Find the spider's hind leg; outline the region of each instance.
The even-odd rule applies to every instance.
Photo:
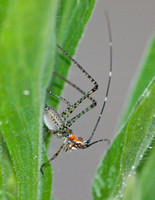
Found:
[[[86,95],[88,94],[85,92],[79,87],[70,81],[58,74],[59,73],[54,72],[55,75],[67,83],[78,91],[85,96]],[[96,103],[95,98],[94,100],[91,96],[87,96],[86,98],[88,98],[91,102],[92,100],[92,103],[95,107]],[[61,117],[62,115],[63,119],[66,114],[66,111],[65,111],[61,113]],[[70,115],[72,113],[71,111]],[[76,105],[77,107],[77,104]]]
[[[86,77],[94,84],[94,87],[86,93],[84,91],[84,94],[82,98],[81,98],[71,106],[68,106],[64,112],[61,114],[63,114],[63,118],[66,120],[75,109],[87,98],[90,98],[90,95],[94,93],[97,89],[98,91],[98,85],[96,81],[92,78],[93,77],[89,75],[77,61],[72,58],[63,48],[58,45],[56,46],[61,50],[63,54],[67,56],[75,65],[85,76]],[[97,105],[97,102],[93,99],[91,97],[92,103],[92,104],[84,110],[77,115],[72,119],[67,122],[66,125],[67,126],[69,127],[70,126],[80,117],[93,108]]]

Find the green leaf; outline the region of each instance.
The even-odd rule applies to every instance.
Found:
[[[0,40],[0,105],[0,127],[1,131],[0,140],[1,147],[0,158],[0,199],[20,199],[24,200],[31,199],[50,199],[51,193],[51,183],[52,181],[51,170],[48,166],[43,177],[40,172],[40,165],[47,160],[42,136],[43,114],[46,92],[47,87],[57,94],[60,94],[64,83],[51,75],[55,65],[55,70],[61,75],[66,76],[69,68],[70,63],[65,56],[58,52],[56,46],[56,42],[60,45],[73,57],[76,47],[81,37],[85,27],[90,17],[95,4],[95,0],[89,1],[84,1],[80,0],[75,2],[69,0],[61,1],[47,0],[46,3],[42,0],[34,1],[3,0],[0,4],[0,31],[1,35]],[[54,103],[52,97],[52,105],[57,106],[58,102]],[[49,96],[47,96],[46,103],[48,102]]]
[[[146,93],[144,97],[143,96],[140,104],[139,104],[137,108],[132,115],[127,125],[123,151],[121,157],[121,163],[120,170],[115,189],[114,194],[114,195],[121,194],[123,186],[124,185],[125,187],[127,177],[134,173],[139,166],[139,164],[146,162],[143,158],[147,149],[151,144],[154,138],[155,134],[155,119],[154,121],[155,106],[154,101],[155,103],[155,78],[153,82],[152,82],[150,87]]]
[[[1,22],[0,53],[0,91],[1,95],[0,100],[1,107],[0,108],[1,140],[5,142],[11,162],[8,162],[8,156],[4,157],[4,153],[2,151],[1,162],[1,194],[11,195],[11,189],[8,189],[9,185],[8,180],[15,180],[17,190],[15,193],[17,199],[27,200],[28,199],[49,199],[51,192],[51,183],[52,179],[50,170],[48,170],[48,176],[42,177],[39,169],[43,161],[41,160],[42,150],[42,116],[44,103],[45,89],[51,78],[52,67],[54,63],[55,49],[55,28],[57,5],[58,7],[57,1],[53,1],[49,0],[45,3],[43,0],[33,1],[28,0],[24,1],[11,0],[6,3],[3,8],[6,11],[1,13],[1,18],[4,22]],[[14,173],[9,173],[8,171],[11,167],[11,163],[13,168]],[[6,163],[10,164],[7,170],[6,168]]]
[[[0,199],[8,199],[7,197],[9,196],[9,199],[13,198],[14,199],[16,198],[12,196],[15,195],[17,190],[16,179],[14,171],[12,165],[11,158],[10,158],[8,150],[5,143],[4,142],[2,136],[2,134],[0,134],[0,152],[1,152],[0,156],[0,160],[4,162],[1,162],[0,165],[0,175],[1,179],[0,188]],[[10,196],[11,194],[11,197]]]
[[[129,183],[127,188],[125,191],[124,197],[123,200],[129,200],[127,199],[138,200],[144,200],[148,199],[150,200],[154,200],[155,194],[155,189],[154,191],[155,185],[155,164],[155,151],[152,151],[151,154],[148,159],[148,162],[147,162],[142,170],[141,174],[132,176],[129,180]],[[153,123],[155,128],[155,118]]]
[[[143,157],[153,139],[155,132],[154,114],[155,112],[155,79],[151,84],[151,85],[142,97],[142,98],[132,113],[130,117],[125,125],[121,130],[119,134],[106,154],[97,172],[93,185],[93,191],[94,199],[106,199],[112,196],[119,199],[121,198],[123,188],[126,186],[128,177],[129,177],[135,172],[139,165],[143,161]]]
[[[126,121],[128,117],[134,106],[140,97],[147,86],[155,75],[155,40],[155,36],[150,40],[150,44],[149,44],[145,54],[146,54],[146,56],[142,64],[142,66],[143,67],[139,68],[138,76],[135,81],[133,90],[129,97],[128,105],[126,107],[124,114],[123,113],[122,123]]]
[[[127,184],[128,180],[128,177],[132,176],[136,171],[140,173],[144,169],[138,170],[146,161],[146,157],[144,157],[148,148],[153,140],[155,132],[155,125],[154,121],[155,113],[155,80],[153,80],[149,86],[145,91],[142,96],[137,102],[135,107],[130,114],[127,120],[121,128],[118,135],[114,141],[111,147],[107,152],[99,168],[98,169],[97,174],[93,183],[93,193],[94,199],[107,199],[112,198],[121,199],[122,193],[123,195],[123,190]],[[155,44],[155,40],[153,40],[153,44],[151,46],[151,50],[147,57],[148,63],[154,63],[155,57],[155,50],[154,52]],[[151,75],[153,76],[151,69],[150,71]],[[148,68],[147,64],[144,66]],[[155,67],[152,64],[151,67]]]

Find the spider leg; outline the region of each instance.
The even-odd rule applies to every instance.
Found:
[[[76,120],[82,116],[87,112],[96,106],[96,105],[97,104],[95,100],[90,106],[86,108],[81,112],[71,119],[66,122],[65,125],[66,127],[70,127]],[[74,104],[76,109],[78,103],[78,106],[83,100],[82,101],[79,101],[75,104],[77,105]]]
[[[87,93],[85,92],[79,87],[72,82],[65,78],[59,74],[55,72],[53,72],[55,75],[70,85],[78,91],[84,95]],[[92,101],[93,98],[90,96],[87,97],[87,98]]]
[[[83,102],[87,97],[87,96],[91,94],[97,90],[98,89],[94,88],[91,90],[86,94],[79,100],[70,107],[67,108],[63,113],[65,117],[63,118],[65,119],[76,109],[74,108],[78,108],[76,107]],[[68,123],[65,123],[66,128],[67,127],[70,127],[75,121],[87,112],[93,108],[97,105],[97,103],[93,98],[93,103],[88,107],[86,108],[81,112],[71,119],[66,122]]]
[[[40,168],[40,173],[41,171],[42,175],[44,174],[43,169],[43,167],[56,158],[59,154],[63,148],[65,144],[64,142],[59,149],[54,155],[52,158],[51,158],[46,162],[42,164]]]
[[[93,137],[97,128],[99,123],[104,111],[106,103],[107,103],[108,93],[109,95],[109,90],[111,82],[112,72],[112,66],[113,68],[112,61],[113,60],[112,57],[113,52],[112,45],[112,38],[111,29],[109,17],[107,12],[105,12],[107,26],[108,30],[109,41],[109,45],[110,61],[110,65],[108,82],[106,91],[106,95],[104,99],[103,104],[101,108],[101,110],[95,125],[93,130],[90,136],[87,141],[87,144],[89,144]],[[109,141],[111,140],[107,139],[105,140],[109,143],[110,143]]]
[[[70,102],[66,100],[66,99],[55,94],[48,90],[47,91],[48,93],[56,97],[61,101],[68,105],[69,106],[71,106]]]
[[[67,137],[70,133],[70,129],[69,129],[64,125],[63,125],[58,128],[60,129],[50,131],[51,133],[55,135],[56,133],[58,136],[59,133],[62,134],[62,137]],[[67,131],[66,132],[66,130],[67,130]]]
[[[64,54],[75,64],[77,68],[79,68],[82,73],[94,84],[94,86],[91,90],[86,93],[84,91],[84,96],[71,106],[68,106],[64,112],[63,113],[63,118],[65,119],[70,116],[70,115],[78,106],[80,104],[93,93],[98,89],[98,85],[96,81],[84,70],[82,66],[78,63],[63,49],[58,45],[57,46],[62,52]],[[93,98],[92,101],[93,102],[90,106],[80,113],[78,114],[82,114],[79,116],[81,116],[88,111],[94,107],[95,107],[97,103],[96,102]]]
[[[83,90],[73,83],[60,75],[58,73],[54,72],[55,75],[70,85],[78,91],[84,95],[86,95],[86,91],[85,93]],[[91,96],[87,96],[88,99],[94,103],[95,101]],[[63,112],[62,111],[61,116],[64,118],[65,113]]]

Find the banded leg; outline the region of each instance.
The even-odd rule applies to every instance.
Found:
[[[66,119],[78,106],[80,104],[87,98],[87,96],[91,95],[91,94],[97,90],[95,87],[86,94],[79,100],[74,104],[70,107],[67,108],[63,113],[63,118]],[[93,98],[93,103],[88,107],[78,114],[73,118],[70,120],[69,119],[65,125],[66,127],[70,127],[75,121],[87,112],[93,108],[97,105],[97,103]]]
[[[52,158],[51,158],[46,162],[42,164],[40,168],[40,173],[41,171],[42,175],[44,174],[43,169],[44,166],[56,158],[59,154],[63,148],[65,144],[64,142],[59,149],[54,155]]]
[[[94,102],[88,107],[74,117],[66,122],[65,125],[66,127],[70,127],[76,120],[82,116],[87,112],[96,106],[97,102],[96,104],[96,101]],[[80,102],[78,101],[76,104],[77,104]],[[81,99],[83,99],[82,97]]]
[[[68,129],[69,128],[64,125],[63,125],[59,127],[60,128],[56,130],[52,130],[51,133],[55,135],[59,133],[60,134],[61,134],[63,135],[59,137],[65,137],[70,136],[68,135],[72,132],[70,131],[72,130]]]
[[[96,81],[83,69],[81,65],[74,60],[67,52],[58,45],[57,46],[63,53],[64,54],[79,68],[82,72],[94,85],[94,87],[88,92],[84,94],[84,96],[71,106],[68,106],[64,112],[63,113],[63,118],[65,119],[70,116],[70,115],[78,106],[80,104],[93,93],[98,89],[98,85]],[[97,104],[95,100],[93,98],[92,102],[93,102],[90,106],[80,113],[78,114],[81,116],[85,113],[91,109],[97,105],[95,104]],[[78,116],[77,120],[79,118]]]
[[[68,105],[69,108],[71,106],[70,101],[69,103],[67,99],[66,101],[66,99],[55,94],[48,90],[47,91],[48,93],[56,97],[61,101]]]
[[[112,56],[113,52],[112,45],[112,39],[111,28],[108,14],[106,11],[105,13],[107,26],[108,30],[109,41],[109,45],[110,61],[110,66],[108,82],[107,86],[106,93],[103,103],[99,116],[97,120],[94,128],[90,136],[86,142],[88,144],[89,144],[93,137],[97,128],[99,123],[104,111],[106,103],[107,103],[107,100],[109,92],[110,85],[111,81],[112,73]],[[110,140],[108,139],[103,139],[106,141],[110,144]]]
[[[67,83],[78,91],[84,95],[86,95],[86,91],[85,93],[83,90],[73,83],[60,75],[58,73],[54,72],[53,71],[54,75],[55,75]],[[90,101],[95,102],[95,101],[91,96],[87,96],[87,97]],[[64,114],[63,113],[65,112],[62,112],[61,114],[62,118]]]

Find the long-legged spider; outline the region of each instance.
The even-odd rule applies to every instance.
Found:
[[[110,56],[110,67],[108,83],[106,91],[106,95],[104,99],[102,107],[99,115],[93,130],[90,136],[87,140],[84,140],[80,137],[75,136],[73,132],[70,128],[73,123],[79,118],[87,112],[96,106],[97,102],[89,95],[91,95],[98,89],[98,85],[96,81],[84,70],[82,66],[69,55],[63,48],[58,45],[57,46],[61,51],[64,55],[65,55],[74,63],[76,67],[80,69],[85,76],[94,84],[94,86],[90,91],[86,92],[82,90],[77,86],[68,80],[61,76],[55,72],[54,73],[55,75],[69,84],[78,91],[84,95],[76,102],[73,105],[69,103],[66,99],[55,94],[50,91],[48,91],[50,94],[56,97],[67,105],[67,108],[60,114],[54,109],[51,107],[47,105],[45,107],[44,122],[50,132],[58,137],[63,139],[63,142],[61,146],[57,152],[56,152],[52,158],[51,158],[46,162],[42,164],[40,170],[43,175],[43,167],[57,157],[63,148],[66,152],[71,151],[77,149],[85,149],[96,143],[103,141],[110,141],[107,139],[102,139],[95,141],[91,143],[91,141],[101,118],[106,104],[110,86],[112,73],[112,40],[110,26],[109,20],[107,14],[106,16],[107,26],[108,28]],[[73,112],[85,99],[89,99],[92,102],[90,106],[86,108],[81,112],[69,120],[66,119],[73,113]]]

